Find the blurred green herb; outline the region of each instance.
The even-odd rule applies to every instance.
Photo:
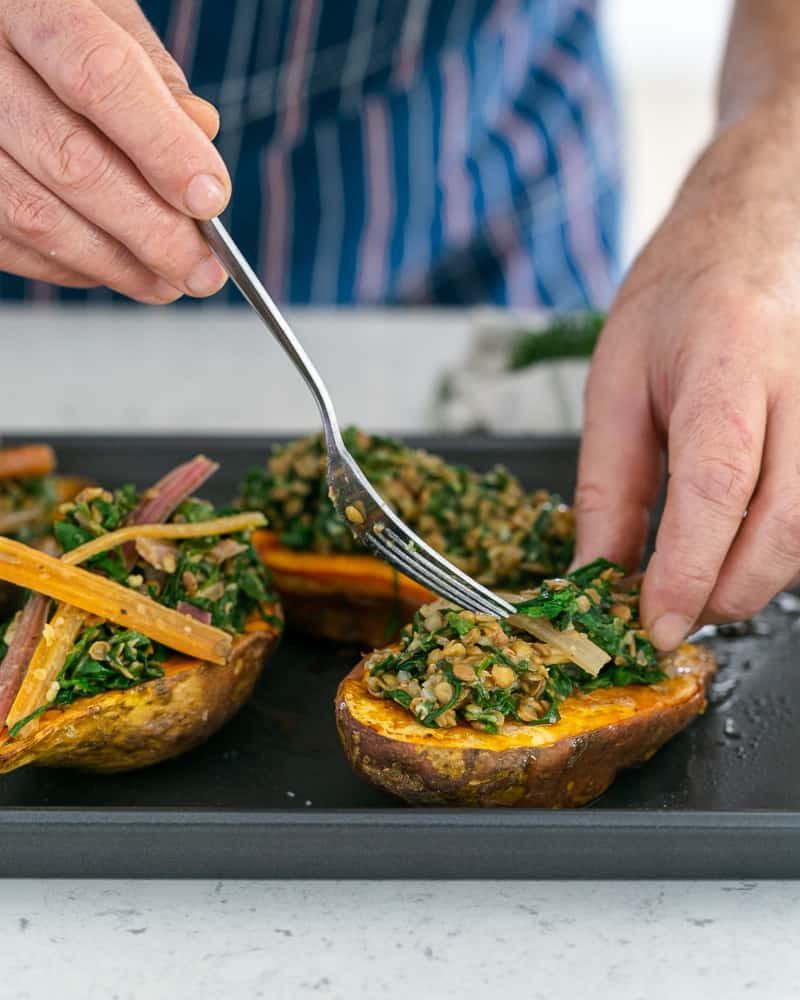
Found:
[[[590,357],[595,347],[606,318],[605,314],[600,312],[588,312],[580,314],[569,314],[556,317],[541,330],[521,331],[513,335],[508,364],[509,370],[516,371],[546,361]]]
[[[437,456],[408,447],[388,437],[368,435],[352,427],[344,432],[345,442],[364,473],[391,506],[434,547],[457,559],[461,566],[482,582],[510,587],[523,586],[565,569],[572,557],[574,538],[572,515],[557,496],[541,491],[526,494],[518,480],[501,466],[482,473],[447,463]],[[321,435],[314,435],[275,449],[265,469],[251,469],[241,483],[238,507],[263,511],[284,546],[325,553],[361,551],[358,544],[329,499],[325,475],[326,455]]]

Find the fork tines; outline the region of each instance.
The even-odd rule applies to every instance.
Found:
[[[383,525],[381,532],[370,530],[364,533],[363,540],[379,555],[404,573],[432,591],[446,598],[464,610],[475,611],[501,618],[513,613],[515,609],[472,579],[411,532],[406,538],[389,525]]]

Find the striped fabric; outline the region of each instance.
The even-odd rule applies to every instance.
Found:
[[[235,199],[227,220],[235,237],[277,299],[297,303],[424,303],[575,307],[607,304],[615,283],[619,232],[619,136],[599,40],[594,0],[143,0],[142,7],[186,71],[196,92],[219,106],[223,120],[218,143],[234,178]],[[5,275],[0,282],[0,295],[109,300],[109,291],[57,291]]]

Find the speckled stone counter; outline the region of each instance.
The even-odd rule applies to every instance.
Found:
[[[565,1000],[577,997],[622,1000],[666,1000],[713,997],[784,1000],[797,997],[800,972],[797,932],[800,909],[800,883],[483,883],[65,882],[13,881],[0,884],[0,938],[4,1000],[23,1000],[57,996],[61,1000],[145,1000],[156,998],[300,1000],[313,997],[347,1000],[474,1000],[509,996],[526,1000]]]

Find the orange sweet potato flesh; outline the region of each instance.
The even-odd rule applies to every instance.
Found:
[[[396,703],[371,697],[363,681],[363,660],[340,684],[335,700],[336,721],[345,753],[355,772],[376,786],[412,804],[466,806],[568,807],[586,804],[608,788],[620,770],[646,761],[668,740],[705,710],[707,686],[717,667],[713,655],[703,647],[684,645],[663,662],[670,678],[655,685],[604,689],[566,699],[560,706],[561,720],[553,725],[535,726],[507,723],[500,734],[491,735],[462,724],[450,729],[427,729]]]
[[[176,756],[204,742],[242,707],[248,698],[268,658],[280,639],[280,629],[255,615],[248,621],[245,634],[236,641],[230,661],[225,666],[179,657],[166,662],[164,676],[123,691],[114,691],[78,700],[63,709],[53,709],[41,715],[38,729],[11,741],[6,734],[0,739],[0,774],[28,765],[77,769],[96,772],[119,772],[142,768]],[[272,604],[263,606],[267,614],[280,615],[279,606]]]
[[[370,648],[382,646],[396,638],[400,628],[410,620],[421,605],[436,598],[431,592],[372,556],[361,554],[320,554],[295,550],[281,545],[277,535],[268,531],[257,531],[253,537],[253,544],[261,559],[271,571],[276,589],[280,592],[288,623],[304,632],[335,641],[357,643]]]
[[[56,464],[55,453],[49,445],[41,444],[30,444],[0,450],[0,480],[7,479],[28,479],[46,476],[52,473]]]

